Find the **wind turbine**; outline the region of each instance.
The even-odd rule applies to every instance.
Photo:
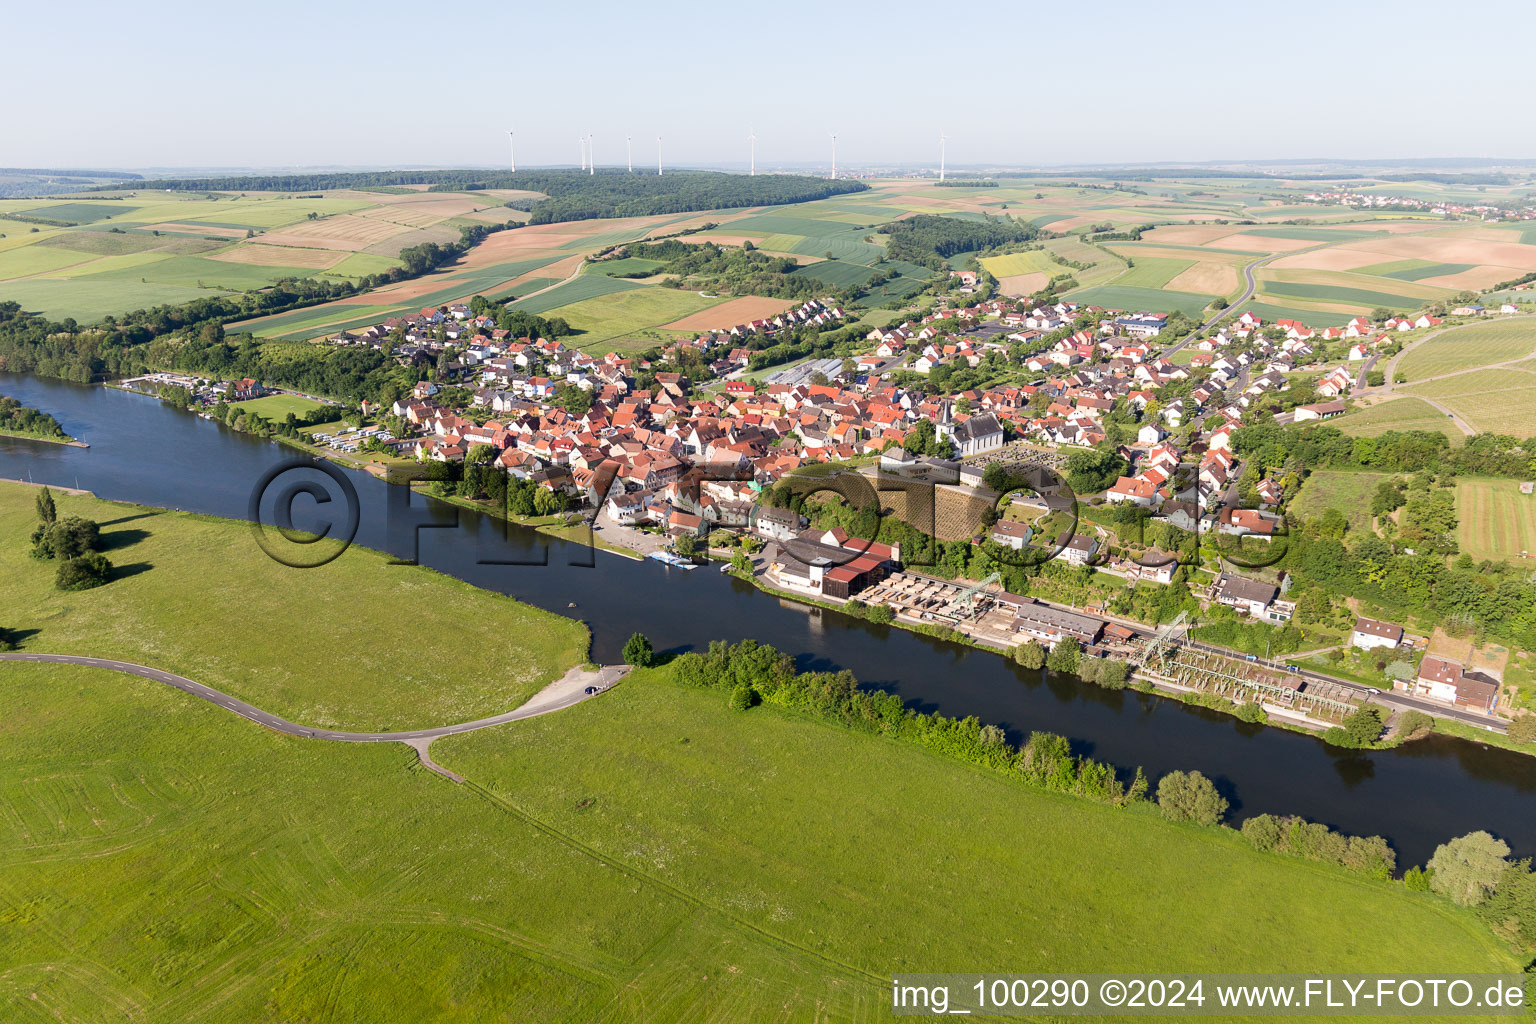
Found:
[[[592,133],[589,132],[587,139],[588,159],[589,175],[595,175],[595,148],[593,144],[593,140]]]
[[[515,136],[513,130],[508,131],[510,155],[510,171],[515,174],[516,170],[515,155]]]
[[[586,170],[587,159],[586,152],[586,141],[584,137],[578,135],[578,142],[580,147],[581,157],[581,170]]]
[[[947,141],[947,137],[941,129],[940,141],[941,147],[941,160],[939,177],[939,181],[942,182],[945,180],[945,145]]]
[[[658,177],[662,176],[663,172],[662,159],[662,139],[660,135],[657,136],[658,154]]]
[[[757,137],[753,126],[749,125],[749,132],[748,139],[750,146],[749,176],[755,176],[755,142]]]
[[[832,162],[831,179],[836,180],[837,171],[836,152],[836,143],[837,137],[835,133],[829,133],[832,145]]]
[[[632,140],[632,136],[626,135],[626,146],[628,171],[633,174]]]

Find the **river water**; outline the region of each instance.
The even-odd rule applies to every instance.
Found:
[[[593,631],[593,658],[612,663],[632,631],[644,632],[661,651],[701,648],[714,639],[753,638],[796,655],[803,669],[851,669],[862,682],[896,692],[916,708],[1003,725],[1014,740],[1042,728],[1068,736],[1075,750],[1128,769],[1141,764],[1152,778],[1172,769],[1198,769],[1213,779],[1231,802],[1234,821],[1259,813],[1294,813],[1353,834],[1386,836],[1404,865],[1424,862],[1438,842],[1483,828],[1505,838],[1519,855],[1536,855],[1536,759],[1443,735],[1381,753],[1340,750],[1311,737],[1239,722],[1227,716],[1129,690],[1111,693],[1077,681],[1026,672],[1000,656],[778,599],[706,567],[688,572],[567,543],[484,515],[416,497],[358,472],[340,471],[356,488],[360,512],[356,541],[550,610],[583,619]],[[0,477],[82,487],[106,498],[245,519],[255,485],[271,468],[294,459],[294,452],[128,392],[0,373],[0,392],[55,415],[67,432],[90,443],[89,450],[0,437]],[[320,509],[302,497],[295,505],[295,525],[319,527],[304,517]],[[314,471],[295,471],[322,482]]]

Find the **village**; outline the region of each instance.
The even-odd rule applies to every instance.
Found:
[[[539,512],[582,510],[608,546],[691,567],[694,552],[750,553],[744,567],[758,585],[816,602],[887,607],[894,621],[947,627],[975,642],[1006,649],[1034,640],[1048,649],[1069,641],[1091,656],[1126,656],[1126,644],[1153,634],[1105,608],[1014,596],[993,576],[979,582],[939,579],[903,566],[899,547],[854,538],[770,502],[776,484],[805,475],[856,473],[882,490],[891,481],[915,482],[959,496],[973,512],[956,534],[990,550],[1019,552],[1137,583],[1169,584],[1180,567],[1178,555],[1165,550],[1123,551],[1103,525],[1075,519],[1064,533],[1051,511],[1076,502],[1107,510],[1123,506],[1192,536],[1254,546],[1285,535],[1284,487],[1277,478],[1245,472],[1231,438],[1256,416],[1280,425],[1339,417],[1351,392],[1370,386],[1372,367],[1409,332],[1436,328],[1442,319],[1423,313],[1315,330],[1294,319],[1267,323],[1248,311],[1209,331],[1169,333],[1167,314],[1110,310],[1065,301],[973,300],[978,275],[957,270],[948,297],[897,325],[869,330],[855,355],[806,360],[744,380],[754,349],[749,343],[797,324],[838,325],[847,315],[831,300],[808,300],[770,318],[699,334],[652,355],[591,354],[554,339],[515,336],[461,303],[331,336],[331,345],[387,347],[396,360],[423,371],[411,393],[380,409],[362,401],[357,423],[299,435],[321,452],[371,453],[411,464],[488,465],[540,493]],[[1203,607],[1231,608],[1248,621],[1278,625],[1293,618],[1286,580],[1234,574],[1216,563],[1185,572]],[[1394,689],[1452,712],[1496,713],[1499,688],[1466,667],[1423,658],[1418,678],[1394,682]],[[1023,473],[1044,471],[1037,493],[1010,495],[1038,521],[975,514],[999,502],[982,471],[994,462]],[[1098,453],[1121,469],[1092,490],[1061,497],[1062,474],[1074,452]],[[212,382],[160,374],[205,405],[262,396],[258,381]],[[945,385],[963,371],[992,370],[1009,382],[957,390]],[[1276,660],[1265,663],[1293,698],[1309,681]],[[1362,650],[1380,647],[1371,629],[1403,629],[1361,618],[1351,643]],[[685,358],[707,370],[701,381],[672,369]],[[1466,307],[1454,316],[1488,316],[1484,307]]]

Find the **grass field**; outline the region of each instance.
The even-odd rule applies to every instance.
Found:
[[[1442,970],[1512,970],[1515,962],[1470,915],[1431,898],[1251,850],[1236,834],[1168,825],[1146,809],[1120,810],[1044,793],[918,750],[765,709],[731,713],[719,694],[685,690],[642,671],[596,702],[436,745],[433,757],[471,780],[461,787],[423,771],[399,745],[329,744],[271,734],[204,702],[146,680],[77,667],[5,665],[0,668],[0,798],[10,826],[0,839],[0,899],[13,926],[0,931],[6,997],[51,1019],[227,1024],[336,1019],[401,1022],[887,1020],[891,971],[954,970],[1027,955],[1031,970],[1287,970],[1388,971],[1423,962]],[[1190,864],[1199,864],[1200,899],[1190,899]]]
[[[1138,256],[1134,258],[1134,265],[1114,280],[1113,287],[1131,287],[1153,289],[1162,289],[1167,287],[1170,281],[1192,267],[1196,261],[1158,257]]]
[[[1406,375],[1410,382],[1487,365],[1524,359],[1536,353],[1536,318],[1520,318],[1473,324],[1448,330],[1419,345],[1401,359],[1397,369]]]
[[[1392,474],[1317,470],[1309,474],[1288,509],[1291,513],[1307,519],[1318,518],[1330,506],[1347,516],[1352,530],[1364,532],[1369,529],[1372,518],[1370,509],[1372,496],[1381,482],[1392,478]]]
[[[1479,559],[1536,561],[1536,496],[1519,493],[1518,481],[1506,479],[1459,478],[1456,487],[1456,505],[1458,517],[1457,541],[1459,550]]]
[[[1380,291],[1334,285],[1268,279],[1261,282],[1261,289],[1266,295],[1279,297],[1283,299],[1301,299],[1320,302],[1347,304],[1372,308],[1379,306],[1401,311],[1416,310],[1424,304],[1421,298]]]
[[[718,298],[703,298],[696,292],[669,288],[637,286],[629,289],[601,294],[571,304],[558,306],[542,311],[545,316],[565,319],[578,334],[566,342],[582,349],[610,342],[626,335],[667,324],[720,303]],[[656,337],[636,340],[633,348],[645,348],[656,343]],[[547,295],[562,292],[572,286],[564,286]],[[530,305],[538,303],[545,296],[539,296]],[[527,308],[518,302],[513,308]],[[595,280],[613,280],[596,276]]]
[[[1429,430],[1443,433],[1454,442],[1461,440],[1464,436],[1445,415],[1417,398],[1402,397],[1368,407],[1331,421],[1330,425],[1356,436],[1374,437],[1389,431]]]
[[[38,630],[28,649],[122,658],[187,675],[293,720],[318,726],[387,729],[446,724],[507,711],[584,657],[588,636],[581,625],[418,567],[387,564],[387,557],[355,546],[322,569],[292,570],[267,557],[243,524],[56,493],[60,514],[77,514],[99,521],[119,578],[101,588],[71,595],[53,588],[54,565],[28,557],[35,487],[0,483],[0,574],[6,581],[7,629]]]
[[[322,403],[291,395],[269,395],[257,399],[232,404],[237,408],[247,412],[253,411],[269,420],[283,420],[289,412],[301,415],[315,409],[323,407]]]

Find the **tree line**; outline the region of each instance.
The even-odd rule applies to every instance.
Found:
[[[909,262],[937,270],[945,268],[944,260],[960,253],[983,249],[1005,244],[1032,241],[1042,234],[1034,225],[1016,221],[1009,217],[994,217],[984,214],[979,220],[938,215],[920,214],[909,218],[884,224],[879,230],[889,236],[886,248],[889,258]]]

